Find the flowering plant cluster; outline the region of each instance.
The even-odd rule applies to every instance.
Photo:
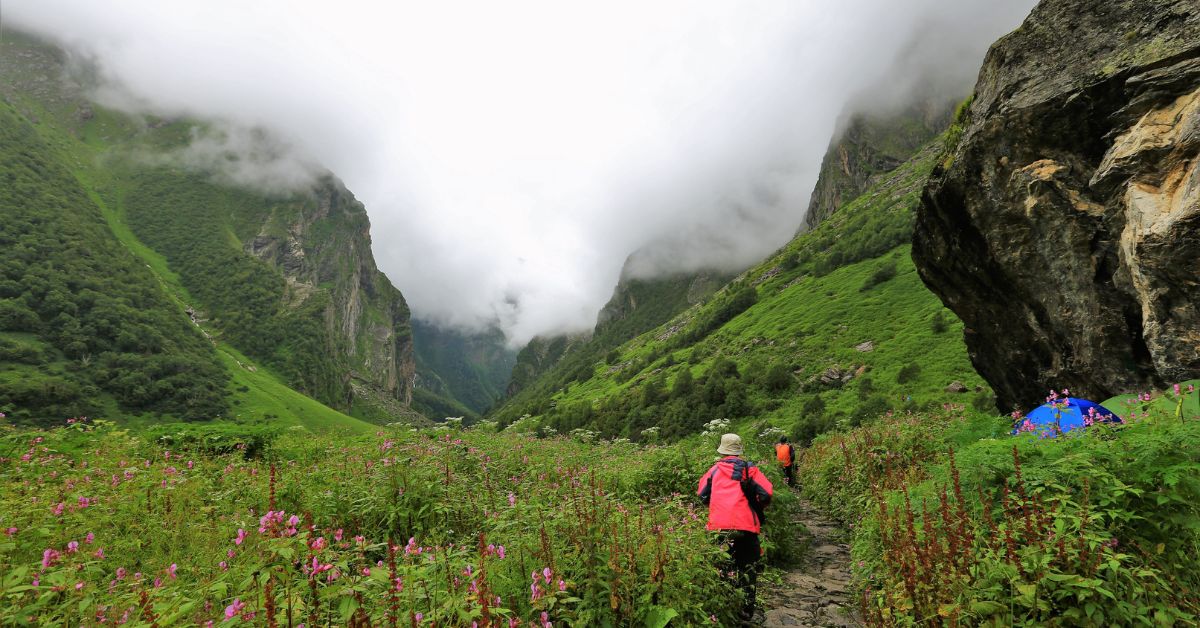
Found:
[[[1125,423],[1110,423],[1094,412],[1083,417],[1084,429],[1071,430],[1064,439],[1010,437],[1006,421],[958,410],[890,416],[847,433],[822,436],[800,457],[798,473],[806,496],[843,517],[852,530],[852,550],[863,619],[870,625],[942,624],[947,625],[1130,625],[1147,621],[1163,625],[1195,623],[1200,615],[1200,571],[1196,570],[1195,550],[1200,544],[1200,420],[1193,388],[1181,384],[1164,392],[1137,394]],[[1052,393],[1047,403],[1062,404],[1069,391]],[[1012,417],[1020,427],[1024,417]]]
[[[564,437],[540,440],[518,434],[466,431],[435,433],[386,428],[373,437],[283,433],[251,459],[243,447],[224,453],[170,448],[166,441],[148,442],[110,426],[80,431],[71,426],[41,432],[0,431],[8,455],[0,459],[0,619],[4,625],[225,625],[480,626],[629,625],[668,615],[693,624],[727,616],[734,593],[716,571],[721,558],[685,488],[646,471],[658,461],[631,445],[583,444]]]

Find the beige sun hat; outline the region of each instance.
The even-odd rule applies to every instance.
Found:
[[[717,454],[740,456],[743,452],[743,445],[740,436],[732,433],[722,435],[720,445],[717,450]]]

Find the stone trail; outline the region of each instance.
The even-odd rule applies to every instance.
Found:
[[[837,524],[826,517],[811,503],[801,499],[801,511],[796,521],[810,531],[809,548],[801,565],[786,572],[781,584],[762,588],[760,593],[766,613],[763,625],[768,628],[787,627],[846,627],[861,626],[855,601],[850,595],[850,546],[840,542],[843,533]]]

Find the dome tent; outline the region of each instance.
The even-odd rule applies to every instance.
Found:
[[[1122,422],[1121,418],[1110,410],[1092,401],[1073,397],[1052,395],[1044,404],[1029,412],[1013,430],[1012,434],[1027,432],[1035,432],[1044,437],[1053,437],[1058,432],[1066,432],[1076,428],[1085,427],[1095,422],[1109,422],[1118,423]]]

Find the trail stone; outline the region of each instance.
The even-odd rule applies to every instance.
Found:
[[[762,601],[767,610],[764,626],[833,626],[840,627],[861,625],[854,612],[847,613],[846,608],[855,608],[848,594],[850,575],[850,558],[849,547],[840,541],[843,534],[839,528],[808,502],[801,500],[800,513],[795,523],[809,532],[809,547],[800,566],[784,574],[780,586],[764,587]]]
[[[958,381],[954,381],[944,389],[947,393],[965,393],[968,389],[963,383]]]

